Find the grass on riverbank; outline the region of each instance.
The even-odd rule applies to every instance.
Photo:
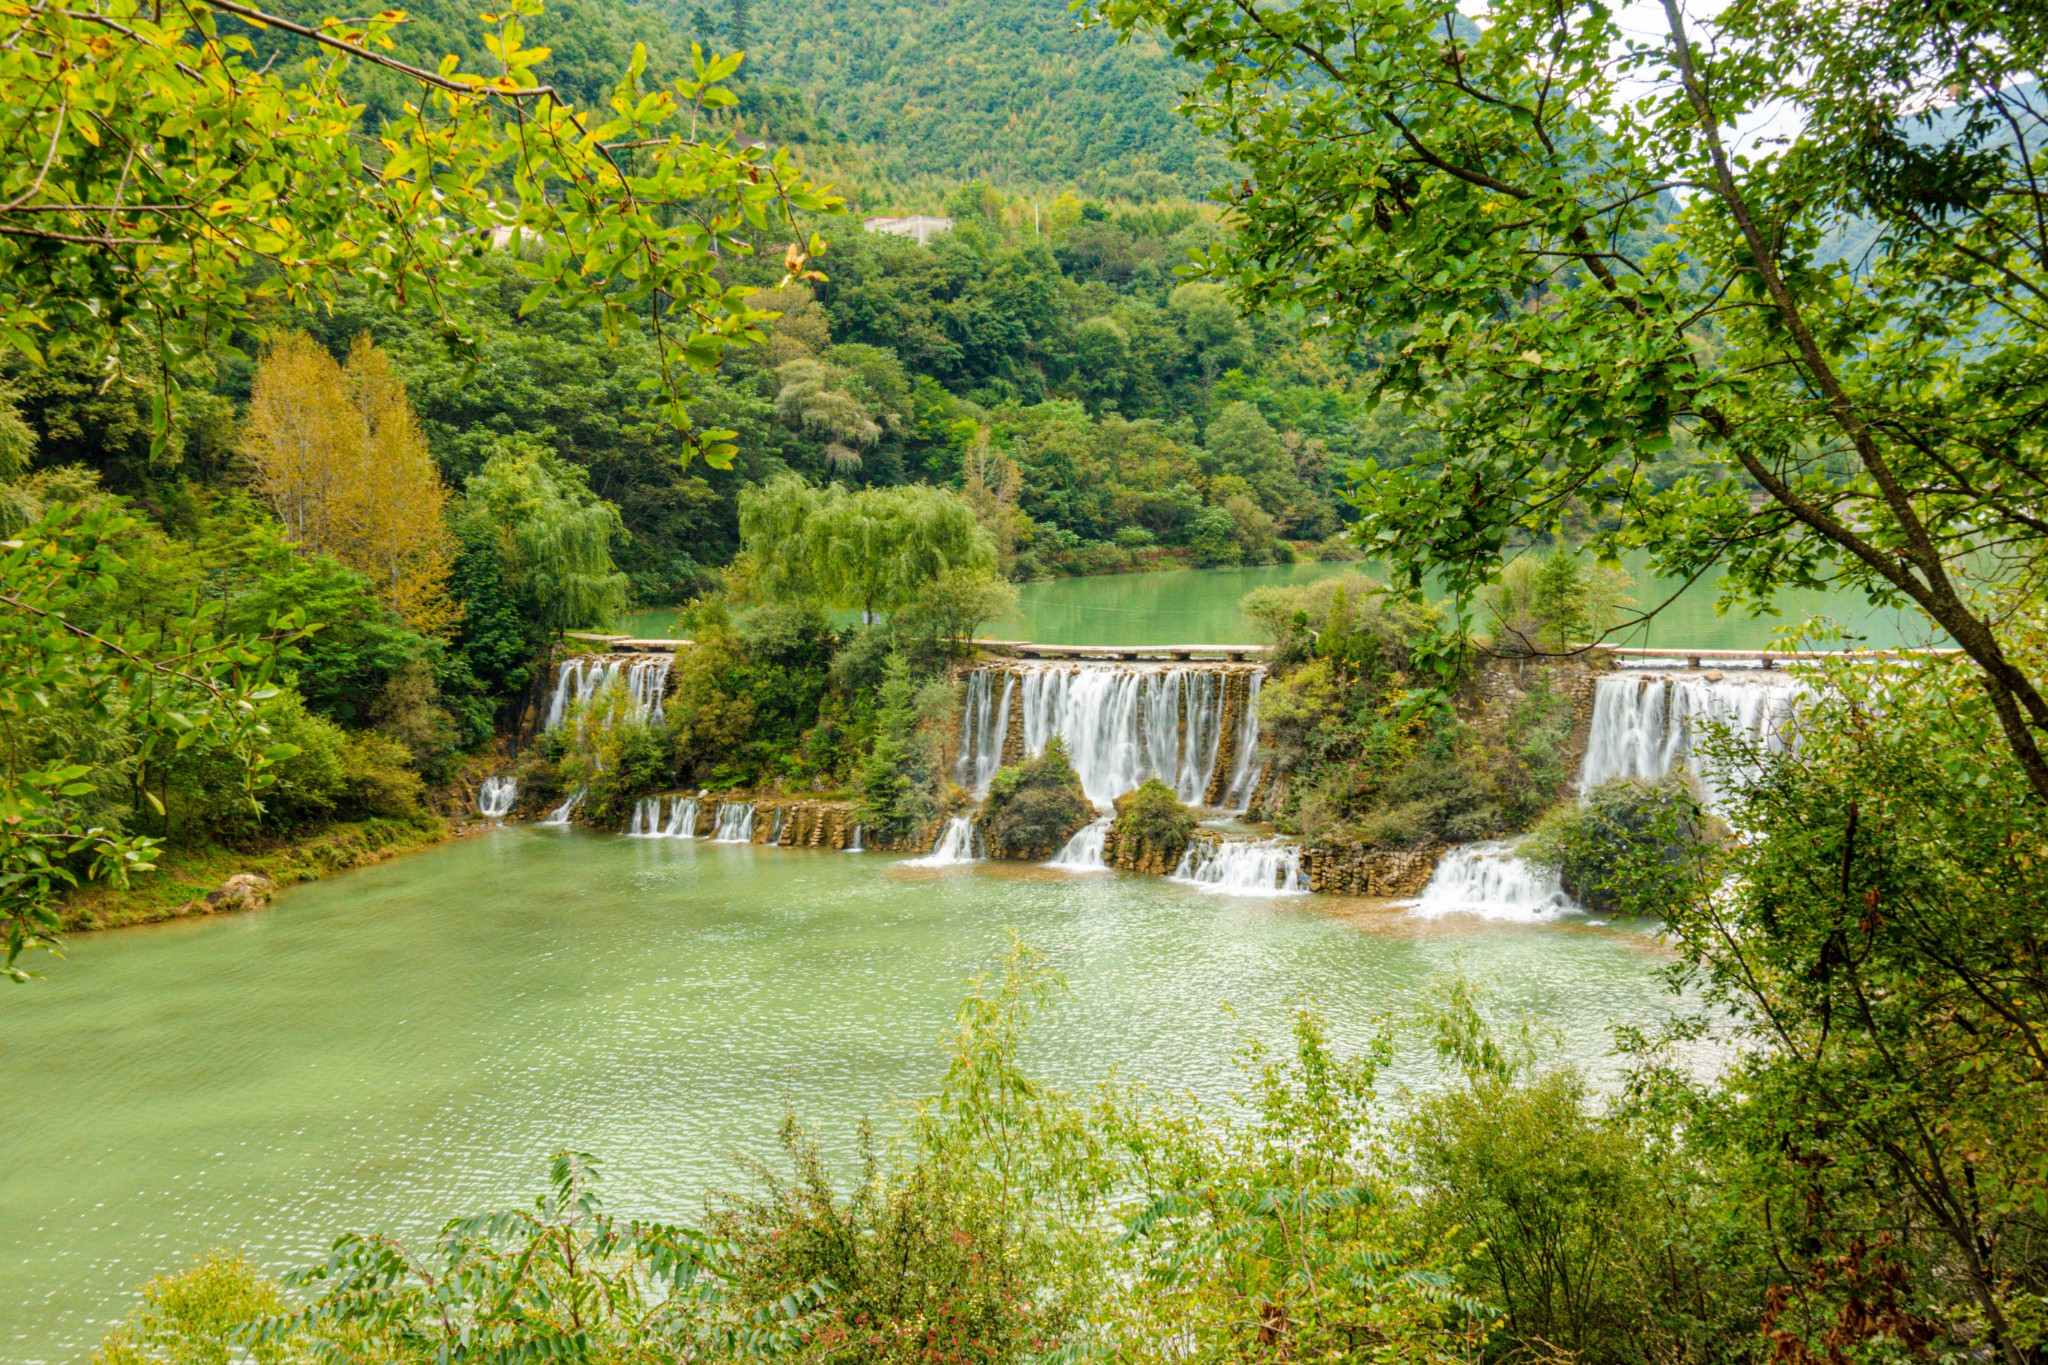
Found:
[[[157,922],[205,911],[201,899],[235,874],[252,873],[267,877],[277,889],[383,861],[402,853],[444,841],[452,835],[448,822],[433,817],[420,821],[386,818],[336,823],[316,833],[265,847],[235,848],[212,845],[161,849],[155,870],[134,875],[125,889],[95,882],[78,888],[60,903],[63,932],[77,932]]]

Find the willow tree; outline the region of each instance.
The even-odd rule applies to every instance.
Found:
[[[820,488],[790,475],[743,491],[739,517],[744,548],[751,561],[754,585],[770,595],[807,600],[819,606],[860,610],[867,621],[911,604],[922,589],[950,571],[994,572],[995,546],[963,498],[947,490],[920,485],[849,490],[838,484]]]
[[[519,597],[526,615],[552,632],[604,624],[627,603],[628,582],[611,557],[611,547],[626,534],[617,507],[589,491],[583,471],[538,448],[512,448],[493,455],[467,483],[464,515],[480,522],[495,533],[512,588]]]
[[[1603,555],[1644,550],[1659,573],[1689,581],[1719,569],[1730,601],[1766,605],[1781,588],[1832,584],[1911,609],[1966,651],[1979,677],[1974,702],[2024,765],[2034,797],[2048,802],[2048,663],[2013,592],[2048,548],[2048,327],[2048,114],[2039,83],[2048,37],[2037,6],[1805,0],[1736,0],[1705,21],[1667,0],[1647,31],[1601,0],[1498,0],[1476,25],[1453,0],[1099,0],[1094,7],[1127,34],[1155,29],[1204,72],[1185,108],[1248,172],[1227,194],[1226,240],[1201,263],[1248,305],[1299,311],[1312,329],[1375,352],[1368,393],[1413,411],[1441,436],[1438,459],[1392,470],[1367,466],[1356,494],[1364,542],[1417,585],[1428,574],[1468,603],[1516,545],[1591,520]]]

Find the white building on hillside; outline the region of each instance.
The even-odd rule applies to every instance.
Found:
[[[876,217],[863,220],[865,230],[913,239],[921,245],[927,244],[932,237],[948,231],[955,225],[951,217],[931,215],[916,215],[907,217]]]

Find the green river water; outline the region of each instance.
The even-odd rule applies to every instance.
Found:
[[[839,1151],[863,1114],[887,1131],[898,1104],[930,1087],[942,1067],[942,1033],[969,976],[997,965],[1012,927],[1065,972],[1073,992],[1033,1039],[1041,1073],[1076,1086],[1099,1079],[1113,1061],[1129,1079],[1221,1097],[1232,1086],[1231,1047],[1246,1033],[1281,1039],[1293,1001],[1313,994],[1349,1042],[1457,961],[1556,1029],[1565,1050],[1601,1071],[1611,1023],[1648,1021],[1668,1009],[1650,936],[1587,924],[1424,920],[1397,909],[1318,898],[1239,900],[1135,875],[1074,876],[1007,864],[919,870],[896,858],[507,828],[281,894],[268,912],[75,937],[41,982],[0,992],[0,1048],[10,1072],[0,1138],[0,1361],[81,1361],[142,1280],[217,1247],[241,1248],[273,1270],[310,1262],[345,1228],[419,1234],[448,1216],[518,1201],[541,1186],[548,1154],[570,1144],[602,1159],[610,1205],[633,1214],[693,1217],[707,1188],[739,1182],[742,1153],[766,1153],[785,1105],[818,1124]]]
[[[1186,570],[1050,580],[1020,584],[1018,614],[984,628],[987,638],[1078,644],[1255,644],[1260,636],[1237,608],[1242,595],[1258,586],[1305,582],[1345,572],[1375,572],[1370,564],[1301,563],[1243,569]],[[1881,647],[1941,645],[1910,613],[1872,607],[1858,596],[1794,590],[1780,595],[1777,616],[1720,615],[1713,609],[1717,593],[1711,579],[1689,586],[1652,576],[1640,554],[1628,562],[1634,582],[1630,593],[1640,610],[1673,599],[1650,623],[1614,640],[1616,644],[1659,648],[1758,649],[1773,645],[1772,632],[1818,617],[1830,618],[1850,635],[1849,643]],[[674,609],[658,608],[632,613],[617,628],[638,635],[668,637],[677,630]]]

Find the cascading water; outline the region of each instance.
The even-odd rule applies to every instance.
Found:
[[[493,776],[484,778],[478,789],[478,806],[480,814],[489,819],[502,819],[511,812],[517,800],[518,782],[515,776]]]
[[[637,802],[627,830],[628,837],[661,837],[663,832],[660,823],[661,801],[660,797],[648,797]]]
[[[1151,777],[1167,783],[1183,803],[1202,804],[1212,782],[1223,729],[1226,670],[1213,667],[1169,666],[1054,666],[1025,667],[1012,673],[1026,754],[1036,758],[1056,735],[1063,741],[1087,797],[1101,809]],[[970,682],[969,721],[977,736],[973,757],[977,779],[985,766],[999,760],[1003,731],[994,729],[999,720],[1006,729],[1011,688],[1005,685],[1002,704],[991,706],[992,684],[983,683],[978,705]],[[1251,707],[1239,729],[1239,751],[1245,764],[1256,741],[1256,711]]]
[[[850,844],[844,851],[848,853],[861,853],[865,852],[863,844],[863,827],[856,823]]]
[[[554,826],[566,826],[570,824],[570,817],[576,806],[580,804],[586,793],[584,789],[579,789],[567,797],[562,803],[538,823],[543,825]]]
[[[1261,669],[1250,673],[1244,713],[1239,722],[1236,739],[1234,763],[1222,805],[1227,809],[1241,813],[1248,807],[1262,770],[1255,758],[1259,735],[1259,699],[1265,672]]]
[[[925,867],[958,866],[978,861],[978,831],[971,815],[951,818],[931,852],[924,857],[908,860],[905,865]]]
[[[1061,850],[1042,866],[1070,872],[1097,872],[1110,870],[1104,856],[1107,836],[1113,821],[1113,817],[1102,817],[1091,822],[1075,833]]]
[[[995,699],[994,672],[983,669],[969,674],[962,728],[960,753],[955,765],[955,781],[978,797],[986,796],[989,783],[1000,766],[1017,679],[1014,674],[1003,674],[999,701]]]
[[[578,656],[559,663],[556,681],[542,728],[550,731],[558,727],[589,702],[609,689],[615,680],[623,678],[630,716],[638,720],[661,721],[665,714],[664,696],[673,658],[667,655],[639,655],[631,656]]]
[[[1171,879],[1212,893],[1262,896],[1307,894],[1301,871],[1301,846],[1282,839],[1197,841],[1188,845]]]
[[[677,797],[671,800],[670,813],[663,831],[665,837],[673,838],[692,839],[697,837],[696,833],[700,810],[699,803],[695,798]]]
[[[1544,921],[1578,908],[1553,873],[1543,872],[1515,855],[1514,841],[1500,840],[1461,845],[1447,853],[1412,908],[1415,913],[1432,918],[1448,914],[1473,914],[1493,920]]]
[[[1615,778],[1659,779],[1684,766],[1699,782],[1703,802],[1710,810],[1724,809],[1727,795],[1749,775],[1693,753],[1713,725],[1725,727],[1734,737],[1753,741],[1767,750],[1782,748],[1785,726],[1805,689],[1795,680],[1760,673],[1754,677],[1713,681],[1704,678],[1610,675],[1598,679],[1588,743],[1578,780],[1581,794]]]
[[[716,821],[711,841],[721,843],[746,843],[751,841],[756,808],[751,803],[732,801],[720,803],[717,809]]]

